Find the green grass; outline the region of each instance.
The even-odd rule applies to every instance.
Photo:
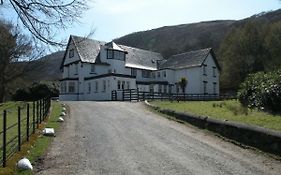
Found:
[[[202,101],[198,102],[179,102],[181,103],[166,101],[153,101],[149,103],[158,106],[162,109],[169,109],[174,110],[180,112],[190,113],[217,119],[221,120],[225,120],[254,125],[274,130],[281,131],[281,115],[275,115],[260,111],[248,109],[241,106],[237,100],[229,100],[225,101],[212,101],[206,102]]]
[[[60,103],[52,101],[52,110],[49,118],[45,124],[43,121],[43,123],[36,132],[30,139],[30,142],[26,142],[26,143],[22,145],[22,151],[15,154],[7,163],[7,168],[0,168],[0,175],[2,175],[2,173],[7,174],[13,174],[28,175],[33,173],[30,171],[20,171],[16,169],[15,164],[20,158],[25,157],[26,157],[33,163],[41,156],[45,153],[49,145],[53,138],[54,137],[46,137],[41,135],[39,131],[46,127],[50,127],[55,129],[55,131],[59,128],[59,124],[56,120],[60,117],[60,113],[62,110]],[[9,106],[13,107],[13,103]],[[18,104],[14,104],[16,107],[17,105]],[[3,107],[4,105],[0,106]]]

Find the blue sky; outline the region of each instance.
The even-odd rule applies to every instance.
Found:
[[[95,29],[95,32],[92,38],[104,41],[111,41],[111,40],[133,32],[141,31],[166,26],[204,21],[213,20],[232,19],[236,20],[245,18],[261,12],[279,9],[281,6],[281,1],[277,0],[94,0],[90,5],[90,10],[84,14],[80,24],[76,24],[62,34],[58,36],[58,38],[67,37],[71,34],[85,36],[91,29]]]

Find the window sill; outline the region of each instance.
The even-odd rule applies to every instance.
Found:
[[[92,72],[89,73],[92,74],[96,74],[98,73]]]

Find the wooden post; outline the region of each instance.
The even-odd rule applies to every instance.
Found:
[[[29,125],[30,119],[29,121],[30,116],[29,111],[29,103],[27,103],[27,117],[26,130],[27,141],[29,141]]]
[[[33,101],[33,115],[32,118],[33,116],[32,122],[33,120],[32,124],[33,128],[33,135],[35,132],[35,101]]]
[[[6,110],[2,111],[4,112],[3,115],[3,144],[2,142],[3,146],[3,151],[2,149],[3,153],[2,151],[3,161],[3,167],[6,167],[6,135],[7,119],[7,112]]]
[[[130,97],[130,101],[132,101],[132,93],[131,95],[132,91],[130,88],[129,90],[130,95],[129,93]]]
[[[42,100],[39,100],[39,122],[41,125],[42,119]]]
[[[36,120],[37,128],[39,128],[39,101],[36,101]]]
[[[21,109],[18,105],[18,151],[21,151]]]

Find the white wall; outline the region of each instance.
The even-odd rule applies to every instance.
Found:
[[[203,67],[201,67],[201,78],[202,76],[201,80],[202,84],[201,86],[201,90],[202,94],[204,92],[203,87],[203,81],[206,81],[207,83],[207,93],[210,94],[214,94],[214,88],[213,83],[217,83],[216,85],[216,87],[217,85],[215,94],[219,94],[219,79],[220,73],[213,59],[211,54],[210,53],[206,59],[203,64],[207,65],[206,70],[206,75],[203,75]],[[216,67],[215,72],[215,74],[216,76],[213,75],[213,67]]]

